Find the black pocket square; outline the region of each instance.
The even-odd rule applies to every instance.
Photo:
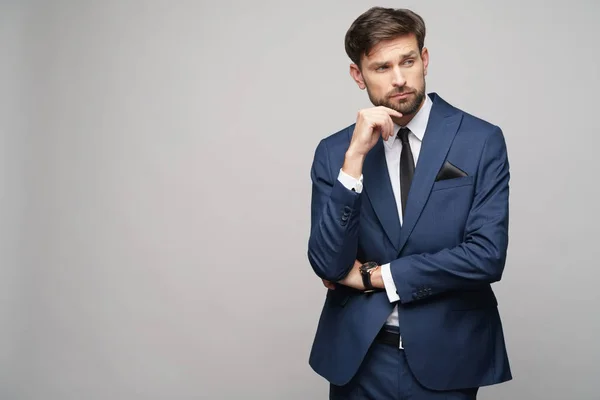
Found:
[[[468,174],[454,165],[446,160],[444,164],[438,173],[435,180],[436,182],[438,181],[457,178],[468,176]]]

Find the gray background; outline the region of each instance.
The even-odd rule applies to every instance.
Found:
[[[306,262],[310,192],[309,168],[318,140],[352,123],[358,109],[371,105],[350,78],[342,39],[352,20],[372,5],[412,7],[426,19],[431,60],[427,84],[451,103],[504,128],[512,167],[510,245],[505,277],[496,287],[515,379],[508,384],[482,389],[480,399],[600,399],[596,389],[600,357],[598,303],[598,162],[597,93],[600,87],[598,46],[600,3],[593,1],[382,1],[211,1],[2,1],[0,13],[0,399],[325,399],[328,384],[310,370],[307,360],[325,290]]]

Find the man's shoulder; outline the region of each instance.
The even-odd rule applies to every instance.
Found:
[[[324,141],[328,144],[332,144],[334,145],[341,142],[342,143],[346,142],[347,144],[350,141],[356,124],[354,123],[347,126],[323,138],[322,141]]]
[[[449,103],[442,99],[436,94],[434,94],[445,113],[450,114],[456,113],[461,115],[461,120],[457,135],[458,142],[463,143],[467,143],[471,146],[476,143],[480,143],[482,146],[492,137],[497,139],[504,140],[503,136],[503,132],[499,125],[489,120],[483,118],[473,113],[468,112],[463,109]]]
[[[499,126],[492,122],[476,115],[461,110],[463,117],[463,123],[466,127],[473,128],[477,129],[482,132],[491,132],[500,129]]]
[[[321,139],[318,144],[317,149],[323,149],[329,153],[333,152],[346,151],[352,137],[353,131],[354,131],[355,123],[354,123],[346,127]]]
[[[480,152],[487,148],[496,148],[506,152],[506,142],[502,128],[497,124],[482,117],[453,106],[451,106],[456,112],[461,114],[461,122],[454,141],[455,145],[473,150],[478,148]]]
[[[477,129],[481,131],[493,131],[499,129],[499,126],[492,122],[472,113],[468,112],[461,108],[450,103],[443,99],[436,93],[432,93],[434,100],[434,104],[439,101],[441,108],[445,109],[450,110],[450,112],[461,114],[462,117],[461,128],[472,128]]]

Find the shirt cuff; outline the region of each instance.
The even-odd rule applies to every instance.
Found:
[[[389,301],[393,303],[399,301],[400,299],[397,293],[397,290],[391,274],[390,262],[381,266],[381,272],[384,285]]]
[[[338,176],[338,179],[342,184],[345,187],[349,190],[352,190],[358,193],[361,193],[363,188],[363,174],[357,179],[351,176],[340,169],[340,172]]]

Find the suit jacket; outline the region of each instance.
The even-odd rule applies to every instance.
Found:
[[[311,169],[312,189],[310,236],[308,246],[308,258],[315,273],[322,278],[336,282],[344,277],[357,259],[363,262],[391,263],[391,271],[399,298],[399,321],[404,351],[411,370],[421,384],[433,390],[448,390],[494,384],[512,379],[496,298],[490,285],[502,277],[507,252],[509,208],[509,165],[504,137],[500,128],[453,107],[436,94],[431,93],[433,104],[408,198],[403,226],[401,226],[386,165],[382,138],[368,154],[363,165],[363,191],[359,193],[346,189],[337,179],[354,129],[352,125],[322,140],[317,147]],[[377,334],[394,308],[384,291],[366,294],[338,284],[337,290],[328,290],[318,325],[309,362],[314,370],[335,385],[344,385],[353,377]]]

